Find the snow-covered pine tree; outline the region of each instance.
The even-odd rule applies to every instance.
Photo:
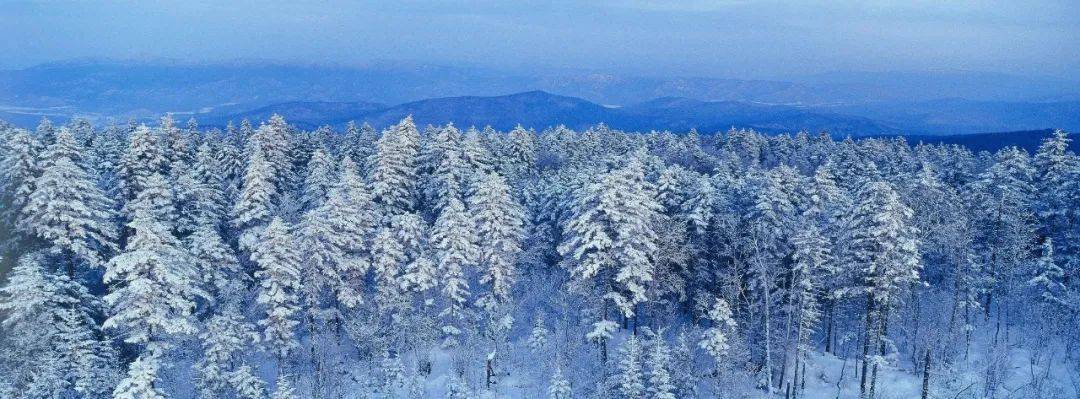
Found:
[[[274,114],[264,123],[259,126],[247,139],[245,153],[251,156],[260,152],[268,164],[269,174],[269,179],[278,193],[285,192],[290,187],[294,180],[290,150],[293,142],[291,131],[289,127],[282,116],[278,114]],[[249,158],[249,169],[252,162]]]
[[[996,155],[993,164],[972,183],[969,189],[969,203],[977,231],[976,237],[977,253],[983,257],[982,262],[986,265],[989,281],[983,307],[988,314],[994,304],[994,297],[1008,297],[1020,288],[1016,276],[1022,274],[1020,269],[1029,258],[1035,237],[1035,221],[1033,208],[1034,190],[1032,179],[1035,171],[1026,152],[1013,146],[999,151]]]
[[[258,322],[263,329],[262,342],[266,350],[278,358],[279,364],[287,358],[292,349],[298,346],[295,329],[298,324],[299,299],[298,294],[301,288],[300,271],[300,258],[291,233],[286,223],[276,216],[260,235],[259,245],[252,251],[251,259],[259,268],[255,275],[259,282],[258,296],[256,300],[265,311],[265,317]]]
[[[240,244],[242,249],[253,250],[258,243],[258,239],[261,231],[274,215],[275,203],[277,192],[273,180],[273,168],[260,150],[256,149],[250,156],[243,181],[243,187],[233,207],[233,224],[240,233]]]
[[[648,352],[645,358],[647,382],[648,382],[647,395],[648,399],[676,399],[675,393],[676,389],[673,379],[672,373],[673,369],[670,349],[659,331],[648,343]]]
[[[732,311],[727,301],[721,298],[717,298],[707,315],[712,325],[703,332],[701,340],[699,342],[699,347],[706,351],[715,361],[718,368],[723,367],[727,355],[730,348],[728,341],[733,338],[733,335],[737,326],[735,321],[732,317]]]
[[[345,257],[336,266],[343,283],[335,289],[339,301],[349,307],[354,307],[363,302],[363,289],[365,277],[370,268],[371,257],[370,248],[371,237],[378,222],[378,216],[368,186],[359,175],[357,166],[349,157],[341,161],[338,182],[331,191],[329,199],[324,205],[328,223],[332,228],[333,233],[340,235],[343,241],[341,248]]]
[[[235,372],[230,375],[231,379],[231,383],[235,390],[235,397],[238,399],[264,399],[266,396],[266,385],[264,381],[257,376],[251,366],[245,364],[239,367]]]
[[[225,243],[214,223],[209,220],[204,219],[186,240],[188,250],[199,276],[201,276],[203,286],[210,296],[213,306],[223,306],[227,304],[236,304],[241,300],[246,286],[245,281],[249,277],[243,274],[237,257],[232,248]]]
[[[377,144],[377,150],[370,178],[374,201],[383,208],[384,215],[394,215],[413,210],[417,193],[416,188],[418,183],[417,166],[420,141],[420,136],[411,117],[407,117],[398,124],[383,133]]]
[[[519,181],[531,176],[536,171],[537,153],[537,147],[535,133],[527,130],[519,125],[509,133],[505,141],[504,148],[501,152],[499,161],[502,166],[502,171],[513,180]]]
[[[1039,230],[1041,234],[1054,240],[1056,256],[1060,265],[1071,274],[1080,273],[1080,246],[1077,242],[1080,235],[1080,157],[1067,149],[1072,141],[1064,131],[1056,130],[1053,136],[1044,140],[1034,158],[1034,164],[1037,178],[1035,184],[1037,195],[1035,206],[1036,213],[1039,219]]]
[[[593,282],[605,301],[611,301],[624,318],[634,317],[636,306],[646,300],[646,285],[652,281],[653,257],[656,252],[657,238],[652,226],[659,214],[660,206],[655,198],[653,186],[645,180],[641,154],[635,154],[625,165],[602,174],[593,181],[587,183],[574,195],[571,215],[564,228],[566,238],[558,247],[559,253],[570,260],[572,277],[580,281],[598,280]],[[605,310],[591,337],[602,338],[608,323]]]
[[[38,167],[39,143],[27,131],[19,129],[8,136],[0,163],[0,203],[5,205],[0,211],[0,219],[5,232],[13,232],[17,220],[34,189],[34,181],[39,171]]]
[[[167,114],[160,119],[159,128],[163,151],[166,161],[166,166],[170,180],[174,180],[179,176],[186,172],[187,167],[191,164],[190,141],[187,132],[179,128],[170,114]]]
[[[121,158],[118,171],[122,196],[126,201],[131,201],[142,191],[145,184],[145,180],[155,173],[165,173],[168,163],[158,134],[144,125],[140,125],[130,134],[127,149]]]
[[[192,316],[197,298],[209,296],[201,287],[201,279],[191,258],[181,243],[173,234],[166,217],[171,211],[170,193],[161,174],[153,174],[145,180],[143,190],[133,202],[128,204],[134,218],[127,225],[133,232],[122,252],[107,263],[103,281],[110,286],[110,292],[104,298],[110,309],[110,316],[104,323],[104,327],[116,330],[126,342],[137,345],[158,344],[157,350],[165,351],[170,336],[192,334],[197,330]]]
[[[793,245],[791,282],[788,294],[792,323],[794,327],[793,339],[789,351],[793,360],[791,386],[798,387],[800,367],[805,361],[808,352],[812,350],[810,339],[821,317],[819,298],[822,288],[821,281],[824,276],[838,271],[830,251],[830,244],[813,222],[806,222],[806,228],[795,235],[792,240]]]
[[[127,376],[114,388],[112,398],[117,399],[164,399],[168,397],[156,385],[163,367],[162,350],[157,344],[149,344],[128,367]]]
[[[443,319],[443,329],[446,347],[457,345],[457,338],[462,332],[463,324],[466,320],[470,293],[466,272],[474,268],[478,253],[476,232],[462,202],[456,197],[450,197],[446,206],[439,215],[433,227],[431,235],[431,243],[434,250],[442,283],[441,291],[445,301],[445,306],[440,315]]]
[[[204,142],[198,147],[191,169],[192,178],[196,184],[195,207],[194,211],[196,215],[194,219],[200,223],[204,220],[208,220],[216,227],[225,221],[228,213],[229,199],[225,190],[224,176],[229,176],[220,169],[221,165],[215,157],[215,154],[209,143]]]
[[[280,374],[276,381],[274,392],[271,394],[270,399],[295,399],[298,397],[291,381],[290,382],[291,377],[284,374]]]
[[[683,398],[696,397],[697,393],[698,375],[697,377],[694,356],[694,347],[691,343],[690,335],[685,329],[681,329],[675,340],[672,362],[672,370],[674,370],[673,381],[675,388],[674,392],[676,397]]]
[[[432,213],[437,214],[446,206],[450,198],[465,198],[466,187],[472,171],[462,157],[460,133],[451,125],[441,129],[431,141],[428,152],[423,159],[431,165],[424,165],[429,174],[426,178],[425,185],[425,199]]]
[[[304,183],[304,191],[301,199],[304,210],[315,209],[324,202],[327,198],[334,181],[333,170],[333,160],[322,148],[318,148],[312,154],[307,166],[308,173]]]
[[[475,183],[475,179],[483,177],[490,173],[493,173],[493,162],[492,157],[488,148],[485,144],[485,136],[474,128],[470,128],[463,136],[460,156],[468,171],[470,172],[465,181],[466,185],[471,187]]]
[[[419,244],[418,237],[410,237],[406,235],[406,241],[402,241],[398,236],[401,225],[401,216],[392,219],[391,224],[380,227],[372,239],[371,248],[371,266],[375,275],[376,289],[376,305],[387,314],[393,316],[399,314],[393,310],[404,311],[407,304],[403,291],[405,284],[403,278],[406,263],[409,259],[409,250],[415,256]]]
[[[35,129],[35,133],[41,143],[47,146],[52,144],[55,139],[56,129],[51,120],[46,117],[42,117]]]
[[[489,312],[494,312],[509,302],[511,298],[510,290],[515,280],[515,267],[520,250],[520,243],[523,233],[522,226],[524,218],[524,212],[511,195],[509,187],[501,176],[493,173],[482,178],[477,185],[475,191],[469,198],[469,208],[475,223],[479,249],[477,261],[481,271],[480,283],[488,287],[488,291],[478,301],[479,306]]]
[[[111,222],[113,202],[99,189],[89,173],[81,165],[81,150],[67,129],[61,129],[52,145],[43,153],[41,162],[42,174],[34,180],[34,188],[22,209],[20,228],[46,243],[51,250],[64,255],[69,276],[74,276],[76,262],[83,262],[97,268],[116,248],[116,232]]]
[[[532,352],[533,356],[539,357],[545,354],[548,344],[548,337],[550,333],[545,324],[543,314],[544,313],[537,311],[534,317],[534,324],[529,336],[528,342],[528,346]]]
[[[1068,226],[1080,216],[1074,206],[1080,198],[1080,158],[1068,150],[1071,140],[1063,130],[1056,130],[1052,136],[1043,141],[1034,157],[1034,165],[1037,179],[1035,184],[1038,195],[1037,212],[1043,223],[1042,230],[1044,234],[1050,235],[1059,241]]]
[[[1065,294],[1066,287],[1061,281],[1064,276],[1064,271],[1056,264],[1054,254],[1054,246],[1051,238],[1048,237],[1043,240],[1040,257],[1035,261],[1035,276],[1028,280],[1028,284],[1034,291],[1040,301],[1058,306],[1076,306],[1067,302]]]
[[[857,289],[867,295],[867,310],[865,332],[862,351],[863,355],[861,394],[873,398],[876,385],[876,376],[887,347],[885,328],[895,306],[899,304],[902,294],[919,281],[920,258],[916,231],[911,225],[912,212],[887,182],[872,182],[861,187],[850,225],[852,255],[857,264],[862,265],[860,272],[861,286]]]
[[[548,399],[571,399],[573,396],[570,383],[563,374],[561,366],[556,363],[548,384]]]
[[[615,380],[614,384],[620,394],[620,397],[628,399],[642,399],[646,398],[646,390],[643,372],[643,357],[641,345],[636,336],[630,336],[623,344],[620,350],[620,357],[618,367],[618,372],[615,376]]]
[[[9,276],[8,283],[0,289],[0,310],[4,316],[0,323],[6,342],[11,345],[3,358],[10,363],[9,383],[29,397],[100,397],[109,394],[116,382],[117,358],[110,344],[101,332],[96,320],[102,311],[100,299],[90,294],[84,286],[62,274],[57,275],[44,269],[47,256],[38,252],[31,252],[21,257]]]
[[[232,305],[223,305],[223,309],[209,319],[200,335],[203,357],[195,364],[196,374],[196,389],[200,398],[239,397],[250,397],[261,398],[265,396],[264,383],[256,377],[251,369],[244,364],[244,356],[258,341],[259,337],[253,326],[244,319]]]
[[[409,212],[395,217],[392,226],[396,233],[397,240],[404,244],[405,257],[406,261],[404,273],[402,277],[401,286],[404,290],[422,298],[427,292],[438,285],[438,274],[437,265],[433,259],[435,255],[428,238],[428,227],[420,215]]]

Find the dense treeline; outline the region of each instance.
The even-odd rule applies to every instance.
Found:
[[[0,396],[24,398],[505,397],[586,397],[671,398],[761,395],[805,396],[825,358],[842,359],[847,379],[862,397],[889,397],[883,373],[919,374],[924,397],[1050,397],[1080,390],[1080,162],[1063,131],[1046,140],[1034,155],[1016,148],[977,154],[959,146],[911,145],[902,139],[842,140],[804,133],[773,136],[738,130],[715,134],[626,133],[605,128],[496,131],[429,126],[420,131],[409,118],[380,132],[367,125],[299,132],[277,116],[262,124],[201,131],[193,120],[181,128],[168,116],[155,128],[135,124],[98,129],[81,120],[57,127],[45,121],[33,132],[7,127],[0,132],[3,262],[13,266],[0,293]],[[1017,386],[1012,370],[1020,352],[1030,373]]]

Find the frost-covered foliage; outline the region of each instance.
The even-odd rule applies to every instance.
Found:
[[[625,133],[601,125],[579,132],[562,127],[544,130],[417,126],[409,118],[379,131],[367,124],[302,132],[276,115],[264,123],[239,122],[219,131],[162,117],[159,126],[125,125],[97,129],[85,120],[58,127],[44,120],[35,132],[0,126],[0,240],[4,266],[13,265],[0,294],[0,396],[43,398],[547,397],[551,398],[828,397],[1075,397],[1080,379],[1080,162],[1065,132],[1055,133],[1032,154],[1015,147],[978,155],[960,146],[927,145],[882,138],[837,141],[825,134],[766,135],[740,129],[713,134]]]

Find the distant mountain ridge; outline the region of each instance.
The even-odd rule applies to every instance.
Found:
[[[128,62],[95,60],[54,63],[18,70],[0,71],[0,118],[21,126],[34,126],[44,115],[60,123],[78,115],[99,124],[151,121],[169,112],[179,119],[193,117],[205,124],[222,124],[230,118],[258,120],[280,112],[299,125],[339,124],[348,119],[366,120],[379,125],[409,112],[437,122],[501,126],[521,124],[537,127],[562,124],[577,126],[602,122],[629,130],[725,130],[732,126],[749,127],[768,132],[826,129],[841,134],[952,134],[1061,128],[1080,131],[1080,84],[1054,79],[956,71],[916,73],[883,72],[822,74],[781,81],[685,77],[640,77],[571,70],[528,73],[479,68],[395,62],[377,62],[361,66],[298,65],[252,62],[205,64],[154,61]]]
[[[630,131],[667,130],[684,132],[691,129],[712,132],[735,128],[749,128],[770,133],[825,130],[841,135],[866,135],[896,133],[897,129],[862,118],[828,113],[818,113],[791,106],[752,104],[730,101],[714,102],[668,97],[626,107],[607,107],[579,98],[557,95],[541,91],[532,91],[502,96],[483,97],[479,96],[449,97],[411,102],[379,109],[359,109],[350,116],[339,111],[355,107],[350,103],[288,103],[261,108],[255,111],[215,117],[200,123],[205,125],[222,126],[229,121],[237,121],[252,116],[264,116],[271,110],[282,115],[289,122],[305,128],[312,128],[323,124],[340,126],[349,121],[365,122],[377,127],[388,126],[409,115],[419,124],[443,125],[451,122],[461,127],[474,126],[508,130],[518,125],[539,129],[561,125],[579,129],[602,123],[614,128]],[[317,110],[322,107],[328,111],[320,114]]]

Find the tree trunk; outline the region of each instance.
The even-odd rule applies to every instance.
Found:
[[[922,385],[921,399],[929,399],[929,382],[930,378],[931,358],[931,352],[928,348],[925,353],[924,362],[924,369]]]
[[[865,318],[865,328],[862,349],[862,363],[860,377],[860,398],[866,398],[867,388],[867,375],[869,371],[870,349],[872,342],[871,340],[873,327],[872,317],[874,308],[874,302],[872,294],[868,294],[867,302],[867,306]]]
[[[834,353],[833,343],[834,339],[834,324],[836,300],[829,299],[828,320],[825,344],[825,352],[832,354]]]
[[[772,372],[772,360],[771,337],[771,301],[770,288],[771,284],[766,284],[764,290],[765,294],[764,322],[765,326],[764,336],[765,342],[765,362],[766,382],[768,387],[767,392],[771,395],[774,391]]]

